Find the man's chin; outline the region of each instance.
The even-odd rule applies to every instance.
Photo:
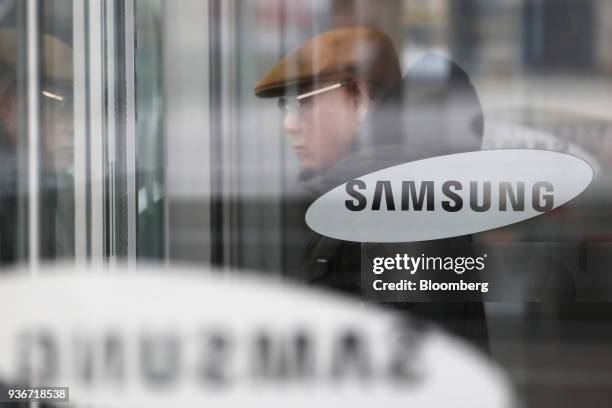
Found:
[[[309,160],[305,160],[303,159],[299,161],[300,171],[305,172],[309,172],[316,173],[318,170],[318,165]]]
[[[303,181],[303,180],[307,180],[321,173],[321,171],[318,166],[313,163],[301,161],[300,164],[300,170],[299,179]]]
[[[298,178],[299,181],[306,181],[312,178],[317,175],[317,173],[311,170],[301,168]]]
[[[304,180],[323,173],[329,168],[319,163],[301,161],[300,164],[300,180]]]
[[[322,169],[301,169],[298,177],[299,181],[305,181],[321,175],[325,174],[326,170]]]

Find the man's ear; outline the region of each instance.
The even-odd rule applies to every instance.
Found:
[[[370,107],[370,96],[369,89],[367,85],[364,81],[356,81],[352,84],[353,88],[353,94],[356,112],[357,114],[357,121],[361,123],[365,120],[369,111]]]

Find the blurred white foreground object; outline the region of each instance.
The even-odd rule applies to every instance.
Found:
[[[363,307],[356,301],[247,274],[226,276],[189,268],[139,268],[135,273],[125,274],[116,268],[111,272],[101,267],[78,268],[66,266],[40,270],[36,277],[30,277],[17,271],[0,276],[0,377],[5,384],[13,384],[31,375],[42,386],[70,386],[70,402],[79,405],[126,406],[177,406],[183,404],[222,407],[380,407],[385,406],[499,408],[512,406],[513,396],[505,375],[477,352],[460,341],[439,331],[373,307]]]

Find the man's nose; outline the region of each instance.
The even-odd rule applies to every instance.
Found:
[[[299,118],[296,112],[287,112],[285,115],[284,124],[283,122],[283,127],[285,131],[286,132],[293,135],[300,131],[300,127]]]

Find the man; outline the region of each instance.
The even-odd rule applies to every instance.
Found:
[[[366,27],[352,27],[328,31],[307,41],[274,65],[255,87],[257,97],[279,97],[279,105],[285,109],[284,130],[290,137],[301,168],[301,181],[314,198],[351,179],[394,165],[438,155],[478,149],[482,130],[482,112],[474,90],[463,70],[443,58],[429,57],[417,64],[416,73],[433,63],[447,63],[448,71],[443,80],[436,80],[407,77],[402,80],[399,62],[391,40],[380,31]],[[360,294],[361,245],[324,237],[313,232],[306,248],[306,254],[300,278],[310,283],[353,294]],[[402,308],[433,319],[476,342],[482,342],[486,334],[482,303],[428,304],[401,304]],[[445,252],[454,240],[439,240],[438,251]]]
[[[322,173],[335,165],[351,148],[361,125],[371,108],[371,103],[387,91],[401,79],[400,66],[392,43],[384,34],[371,28],[360,27],[334,30],[315,37],[277,63],[255,87],[255,93],[260,97],[281,97],[279,102],[287,111],[283,128],[292,136],[294,148],[304,172],[311,174]]]
[[[44,33],[41,44],[42,48],[41,68],[42,74],[41,95],[41,172],[40,176],[41,222],[41,257],[54,260],[58,256],[71,256],[74,248],[73,225],[73,198],[71,175],[74,158],[74,134],[72,104],[73,89],[72,84],[73,71],[72,48],[57,38]],[[19,145],[24,146],[26,141],[19,123],[17,99],[17,59],[18,37],[15,29],[1,29],[0,35],[0,264],[14,263],[25,254],[25,224],[19,223],[19,207],[24,208],[25,198],[19,185],[19,174],[25,174],[27,167],[19,161]]]

